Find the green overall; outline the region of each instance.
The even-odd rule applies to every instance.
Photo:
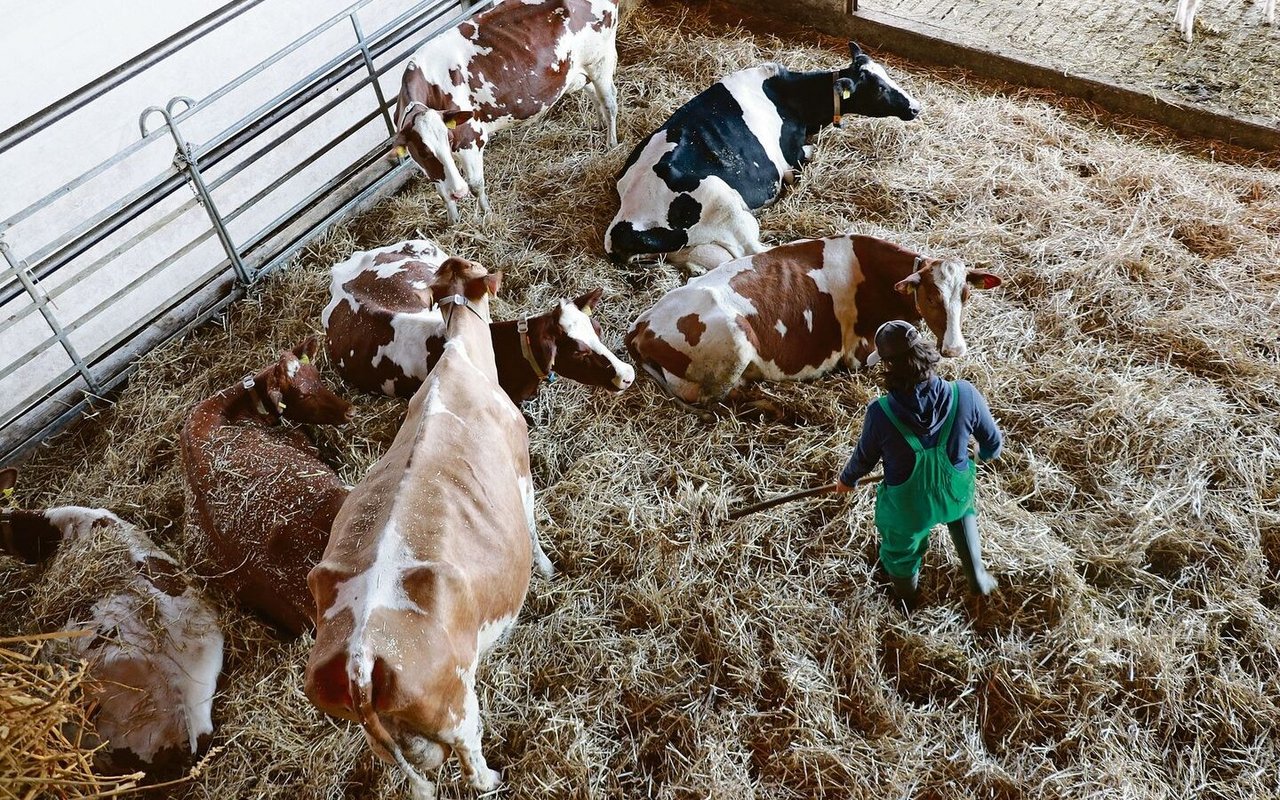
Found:
[[[951,383],[952,399],[948,415],[935,447],[925,449],[919,439],[892,411],[887,396],[882,396],[878,402],[888,418],[903,436],[915,455],[915,466],[909,478],[902,484],[891,486],[882,481],[877,492],[875,523],[881,535],[880,558],[887,572],[896,577],[909,577],[918,572],[934,526],[956,521],[976,512],[974,503],[976,465],[971,462],[967,470],[956,470],[947,453],[947,444],[954,424],[958,402],[957,386]]]

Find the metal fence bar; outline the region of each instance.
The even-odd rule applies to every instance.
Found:
[[[383,93],[381,85],[378,79],[379,74],[376,70],[357,14],[351,13],[350,19],[359,44],[361,53],[372,83],[378,102],[378,107],[384,118],[389,135],[394,136],[396,132],[395,124],[390,114],[385,111],[388,103]]]
[[[93,101],[194,41],[234,19],[258,4],[263,0],[234,0],[225,6],[171,36],[134,58],[100,76],[13,126],[0,134],[0,155],[56,121],[72,109]]]
[[[181,122],[214,102],[298,49],[330,28],[344,17],[368,4],[373,0],[359,0],[314,29],[295,40],[272,56],[198,101],[175,117],[176,121]],[[143,130],[143,138],[64,185],[56,189],[0,223],[0,232],[25,219],[139,150],[147,144],[161,137],[164,133],[160,128],[148,133]]]
[[[410,166],[409,161],[400,164],[374,181],[367,187],[296,239],[270,260],[262,265],[259,271],[259,275],[267,275],[288,261],[299,250],[308,243],[315,234],[333,224],[388,184],[399,178]]]
[[[68,333],[74,332],[84,325],[90,322],[117,300],[132,292],[148,279],[161,272],[215,235],[215,231],[211,229],[204,232],[165,258],[158,262],[149,269],[83,314],[67,326]],[[90,360],[94,360],[91,354]]]
[[[203,179],[198,159],[193,148],[180,132],[173,118],[172,107],[176,101],[185,101],[190,105],[190,101],[185,98],[172,98],[164,108],[154,106],[143,112],[140,124],[152,113],[160,113],[169,129],[176,145],[175,165],[186,171],[189,179],[206,211],[241,285],[251,283],[254,277],[241,258],[240,254],[218,210],[213,197]]]
[[[238,207],[224,215],[223,220],[229,224],[269,194],[310,166],[312,162],[324,156],[379,116],[380,112],[376,111],[363,117],[332,140],[304,158],[296,165],[246,200]]]
[[[97,384],[87,365],[69,339],[44,299],[39,296],[39,291],[26,273],[22,263],[4,241],[0,239],[0,254],[15,268],[17,277],[32,300],[39,308],[42,315],[57,339],[90,389],[96,391]]]
[[[123,347],[133,340],[166,342],[198,326],[245,294],[245,285],[283,266],[319,233],[407,174],[408,162],[381,168],[390,136],[238,245],[226,226],[381,116],[389,135],[394,135],[394,118],[379,79],[402,62],[425,41],[489,3],[460,0],[431,0],[414,4],[369,36],[356,13],[373,0],[359,0],[199,101],[176,97],[160,111],[176,147],[174,167],[143,183],[39,249],[38,257],[21,263],[5,248],[10,268],[0,261],[0,283],[17,278],[21,286],[3,286],[13,299],[26,291],[35,305],[21,309],[25,319],[38,307],[54,335],[0,374],[1,379],[58,341],[74,363],[0,420],[0,431],[50,405],[55,398],[67,398],[69,406],[47,425],[45,416],[37,418],[38,430],[22,429],[23,440],[2,456],[7,459],[31,447],[90,407],[94,398],[119,386],[136,368],[136,360],[125,364]],[[77,271],[76,279],[90,278],[130,249],[164,229],[200,202],[207,212],[211,226],[84,313],[64,329],[49,308],[49,298],[33,282],[59,270],[179,190],[188,181],[197,194]],[[321,66],[199,146],[184,138],[179,123],[339,24],[345,16],[357,40]],[[377,106],[224,216],[216,206],[214,190],[372,83]],[[116,306],[123,297],[151,282],[216,234],[227,257],[81,358],[68,337]],[[139,140],[0,223],[0,231],[34,215],[158,139],[164,132],[143,128]],[[363,73],[364,77],[292,125],[268,145],[243,156],[242,148],[339,84]],[[196,301],[203,307],[194,316],[139,340],[139,334],[180,307]],[[340,190],[347,199],[314,223],[315,206]],[[78,378],[90,389],[74,403],[66,393]],[[135,75],[172,53],[166,52],[134,65]],[[215,177],[208,171],[234,155],[235,161]],[[45,119],[21,135],[24,140],[51,123]],[[54,296],[69,291],[76,283],[69,280],[53,290]],[[95,378],[93,364],[111,371]],[[238,0],[246,9],[262,0]],[[0,332],[18,323],[6,317]],[[406,40],[412,49],[396,53]],[[176,113],[179,98],[187,105]],[[247,264],[261,261],[256,271]]]

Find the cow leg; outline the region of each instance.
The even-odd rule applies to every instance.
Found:
[[[443,182],[436,185],[437,192],[445,205],[448,224],[453,225],[458,223],[460,217],[457,205],[453,199],[449,197],[443,186]]]
[[[383,742],[370,733],[369,727],[364,727],[366,740],[376,755],[397,765],[405,776],[408,783],[412,800],[436,800],[436,786],[422,774],[437,769],[443,761],[444,751],[440,746],[423,737],[406,733],[388,719],[385,723],[392,738],[387,742]]]
[[[489,768],[482,751],[482,727],[478,699],[474,687],[474,664],[469,673],[464,676],[465,695],[463,706],[463,716],[457,728],[449,732],[451,746],[459,758],[459,762],[463,773],[472,787],[479,791],[485,792],[493,790],[501,780],[501,774]]]
[[[688,396],[692,393],[692,402],[696,402],[700,391],[695,384],[672,375],[665,370],[644,362],[640,362],[641,369],[651,378],[664,395],[682,407],[698,416],[703,422],[713,422],[716,416],[706,409],[694,405],[682,395]],[[668,381],[677,381],[681,384],[680,388],[681,392],[679,395]]]
[[[533,485],[530,478],[520,477],[518,481],[523,500],[526,517],[531,539],[533,560],[536,569],[544,578],[551,579],[554,574],[554,567],[542,548],[539,539],[535,517],[535,501]]]
[[[486,190],[482,150],[478,147],[469,147],[455,152],[455,157],[461,172],[471,192],[476,196],[480,209],[486,214],[491,212]]]
[[[616,129],[617,103],[613,77],[616,66],[616,59],[612,55],[595,67],[588,76],[595,97],[597,110],[600,115],[607,134],[607,148],[613,148],[618,144]]]

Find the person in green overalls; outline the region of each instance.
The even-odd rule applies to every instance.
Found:
[[[839,477],[836,491],[847,492],[882,459],[885,473],[876,493],[875,523],[880,535],[879,561],[890,578],[896,595],[910,608],[915,603],[920,568],[933,526],[946,523],[973,592],[986,596],[996,588],[996,581],[982,565],[974,502],[976,465],[970,462],[968,442],[971,436],[978,441],[980,462],[998,458],[1003,440],[984,398],[968,381],[943,382],[934,372],[940,358],[934,346],[909,323],[897,319],[881,326],[875,336],[876,349],[884,366],[886,393],[868,406],[859,442]]]

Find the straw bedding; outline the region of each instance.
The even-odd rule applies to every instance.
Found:
[[[772,510],[734,523],[724,521],[730,506],[833,478],[877,389],[876,373],[840,374],[807,384],[753,386],[738,406],[707,423],[662,399],[646,381],[618,396],[559,382],[530,404],[531,448],[543,541],[559,571],[552,582],[535,578],[517,630],[487,658],[480,677],[489,763],[505,773],[504,797],[1274,798],[1279,790],[1280,614],[1280,173],[1272,163],[1229,164],[1099,125],[1086,114],[885,59],[926,107],[918,122],[850,120],[844,130],[825,130],[800,187],[761,218],[772,242],[853,230],[960,257],[1001,273],[1003,288],[973,296],[966,324],[971,354],[943,369],[973,381],[989,399],[1008,441],[1003,458],[980,472],[981,533],[1000,591],[984,604],[968,598],[956,555],[940,535],[926,558],[921,608],[909,619],[890,606],[876,576],[871,492]],[[599,257],[601,235],[616,206],[611,181],[633,144],[692,93],[728,71],[771,58],[795,67],[828,67],[846,59],[842,42],[816,35],[774,37],[727,26],[704,7],[651,2],[632,11],[620,40],[620,147],[606,154],[586,95],[570,98],[539,123],[498,137],[487,157],[494,217],[467,211],[460,227],[443,231],[443,209],[423,181],[341,227],[217,323],[150,356],[117,404],[55,441],[25,468],[21,501],[105,505],[144,527],[201,575],[200,546],[185,535],[177,434],[188,407],[315,331],[327,292],[327,267],[353,250],[423,236],[506,273],[498,318],[603,284],[602,324],[613,347],[633,317],[682,278],[668,265],[613,267]],[[225,686],[214,707],[220,751],[183,797],[364,798],[402,790],[402,778],[373,759],[355,726],[322,718],[300,691],[309,639],[283,645],[213,590],[228,632]],[[403,405],[361,395],[359,420],[349,428],[315,430],[324,456],[354,481],[393,437]],[[23,627],[35,575],[6,562],[4,627]],[[440,772],[442,797],[471,797],[451,763]]]

